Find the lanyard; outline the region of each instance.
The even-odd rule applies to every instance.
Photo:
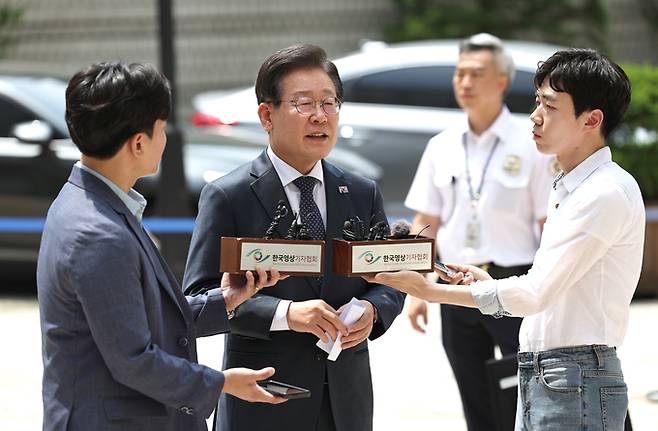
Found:
[[[472,182],[469,168],[468,157],[467,135],[465,132],[462,136],[462,141],[465,153],[465,159],[466,177],[468,185],[470,198],[472,203],[476,203],[480,198],[487,170],[494,153],[500,141],[499,137],[497,137],[489,154],[484,165],[481,178],[480,183],[475,194],[473,191]]]
[[[564,171],[561,171],[559,175],[554,179],[552,187],[554,191],[555,190],[557,189],[557,185],[558,183],[565,175]]]

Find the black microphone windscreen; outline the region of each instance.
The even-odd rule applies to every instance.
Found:
[[[393,223],[391,227],[391,238],[403,238],[409,235],[411,229],[411,225],[407,220],[401,219]]]

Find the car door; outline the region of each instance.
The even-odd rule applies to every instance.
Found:
[[[432,65],[413,65],[387,70],[383,70],[346,78],[344,85],[345,102],[342,109],[338,145],[349,148],[381,167],[383,171],[380,183],[387,207],[387,211],[403,215],[407,212],[403,203],[416,171],[420,159],[429,139],[436,134],[459,121],[463,121],[463,115],[455,99],[452,84],[454,64],[436,64]],[[505,100],[511,111],[525,116],[530,112],[534,101],[533,71],[518,70]]]
[[[374,72],[351,78],[346,78],[344,86],[345,102],[342,109],[338,145],[347,147],[381,167],[383,172],[380,183],[389,212],[403,209],[402,203],[409,188],[421,156],[429,139],[452,123],[461,115],[455,101],[451,84],[454,67],[450,65],[419,65]]]
[[[41,119],[32,112],[13,100],[0,95],[0,221],[0,264],[29,263],[36,262],[40,236],[40,231],[25,232],[26,222],[33,221],[38,225],[36,218],[43,218],[56,194],[66,180],[71,162],[59,159],[49,147],[39,144],[21,142],[12,136],[13,127],[17,124]]]

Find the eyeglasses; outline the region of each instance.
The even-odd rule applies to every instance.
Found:
[[[294,106],[299,114],[304,115],[311,115],[317,111],[318,103],[326,115],[335,115],[339,113],[341,105],[341,101],[335,97],[330,97],[326,98],[321,101],[317,101],[308,97],[301,97],[296,100],[287,101]],[[275,103],[284,101],[280,100],[271,102]]]

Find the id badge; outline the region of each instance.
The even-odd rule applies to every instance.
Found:
[[[467,248],[476,249],[480,247],[481,234],[479,221],[476,219],[472,219],[467,223],[466,228],[465,247]]]

